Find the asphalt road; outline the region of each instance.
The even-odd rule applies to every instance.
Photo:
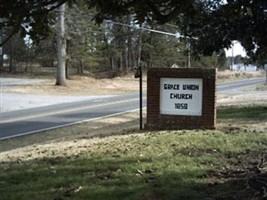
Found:
[[[252,85],[263,83],[265,82],[265,79],[263,78],[256,78],[258,79],[254,79],[242,80],[233,82],[225,83],[217,85],[217,92],[223,92],[231,90],[240,89],[238,88],[246,87]]]
[[[21,136],[39,132],[56,128],[58,128],[83,122],[111,116],[113,116],[132,111],[138,108],[139,102],[138,93],[132,93],[134,94],[121,95],[102,98],[96,99],[92,99],[83,101],[66,103],[40,107],[36,108],[26,109],[8,112],[1,113],[0,130],[0,140]],[[145,97],[143,102],[145,106]]]
[[[131,93],[131,94],[112,96],[101,98],[97,98],[76,102],[66,103],[34,108],[1,113],[0,118],[0,140],[2,140],[40,132],[47,130],[58,128],[96,119],[117,115],[135,110],[139,108],[139,93]],[[262,83],[266,80],[263,78],[258,79],[251,79],[217,85],[217,92],[221,93],[247,86]],[[144,96],[143,101],[143,106],[146,107],[146,99]]]
[[[4,78],[0,77],[0,86],[15,86],[27,84],[32,83],[36,83],[44,81],[46,81],[46,79],[36,79],[20,78]]]

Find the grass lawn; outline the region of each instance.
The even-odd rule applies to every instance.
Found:
[[[84,199],[95,200],[107,199],[112,200],[126,199],[133,200],[194,200],[230,200],[234,199],[247,200],[262,199],[264,195],[264,183],[267,190],[267,164],[263,159],[267,159],[267,106],[256,106],[242,107],[223,107],[218,109],[218,124],[229,124],[227,129],[223,125],[217,130],[200,130],[190,131],[184,130],[152,132],[136,132],[126,135],[101,138],[94,143],[88,141],[81,144],[77,141],[76,149],[83,148],[82,152],[72,155],[56,154],[51,151],[51,156],[44,157],[31,160],[0,161],[0,188],[1,200],[50,200],[80,200]],[[261,128],[257,130],[257,124],[261,124]],[[242,123],[246,125],[244,129]],[[250,129],[250,125],[255,125]],[[258,187],[258,183],[263,184]]]

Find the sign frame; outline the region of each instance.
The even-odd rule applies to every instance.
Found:
[[[166,130],[189,129],[214,129],[216,125],[216,69],[190,68],[150,68],[147,74],[147,118],[145,126],[145,129],[150,130]],[[202,107],[201,111],[197,110],[198,114],[194,113],[180,113],[180,114],[169,112],[162,112],[162,99],[161,94],[162,80],[169,80],[173,79],[194,80],[192,79],[202,80],[202,101],[201,103]],[[171,83],[170,88],[176,88],[176,92],[174,93],[187,95],[184,90],[182,94],[177,88],[179,84]],[[192,96],[185,96],[182,98],[194,98],[192,93]],[[177,99],[181,97],[176,96]],[[191,85],[197,85],[196,83]]]

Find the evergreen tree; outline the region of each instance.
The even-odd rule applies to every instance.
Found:
[[[80,1],[75,4],[67,9],[66,14],[66,32],[68,41],[68,45],[67,50],[68,56],[67,56],[70,66],[74,66],[77,67],[77,71],[79,72],[83,71],[82,66],[86,65],[88,69],[93,69],[99,66],[101,62],[101,54],[98,52],[104,42],[104,32],[101,26],[96,25],[92,19],[94,14],[93,10],[88,8],[84,2],[85,1]]]

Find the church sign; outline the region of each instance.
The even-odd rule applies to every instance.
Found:
[[[153,68],[148,71],[147,105],[147,120],[146,129],[186,129],[209,128],[215,128],[216,122],[215,95],[215,91],[216,69],[199,69],[179,68],[175,69],[161,68]]]

